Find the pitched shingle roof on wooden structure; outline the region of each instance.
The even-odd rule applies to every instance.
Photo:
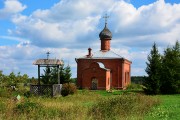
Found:
[[[42,77],[40,74],[40,67],[55,67],[59,68],[59,66],[63,65],[63,62],[61,60],[57,59],[38,59],[34,61],[33,64],[33,65],[37,65],[38,67],[38,85],[40,85],[40,77]],[[59,74],[58,75],[58,83],[60,84]],[[59,71],[57,72],[59,73]]]
[[[57,59],[37,59],[39,60],[35,60],[33,63],[33,65],[62,65],[63,63],[61,60]]]

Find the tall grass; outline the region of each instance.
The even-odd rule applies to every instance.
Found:
[[[65,97],[52,98],[38,97],[22,98],[21,101],[16,101],[13,99],[7,98],[3,98],[0,102],[0,107],[6,105],[6,109],[5,110],[0,112],[0,117],[3,119],[15,120],[22,119],[20,120],[32,119],[36,119],[40,120],[43,119],[74,120],[79,120],[108,119],[118,119],[116,120],[122,119],[139,118],[143,118],[146,113],[148,112],[151,107],[158,104],[159,102],[158,100],[149,96],[146,96],[138,94],[117,95],[113,95],[112,93],[111,97],[108,92],[108,96],[103,96],[94,92],[92,92],[85,90],[82,91],[76,94]]]
[[[131,94],[127,95],[122,95],[110,98],[104,99],[99,100],[96,104],[94,104],[92,108],[91,108],[89,112],[91,115],[93,119],[114,119],[123,119],[121,120],[127,119],[132,117],[135,118],[143,118],[143,114],[144,116],[149,110],[152,106],[159,104],[159,101],[156,99],[152,99],[151,97],[145,96],[138,94],[139,95],[134,94]]]

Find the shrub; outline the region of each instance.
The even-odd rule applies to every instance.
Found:
[[[35,110],[42,107],[39,103],[37,103],[26,100],[27,101],[25,101],[21,103],[17,104],[14,110],[16,111],[14,112],[23,113],[28,113],[32,111],[33,110]]]
[[[4,88],[0,88],[0,97],[4,97],[6,93],[6,90]]]
[[[28,98],[32,96],[31,92],[30,91],[26,91],[24,94],[24,96]]]
[[[136,84],[132,83],[127,86],[127,90],[142,90],[142,88],[143,86],[139,84]]]
[[[7,88],[0,88],[0,97],[3,97],[10,98],[12,94],[12,90]]]
[[[62,96],[66,96],[70,94],[74,94],[77,90],[76,86],[74,85],[76,84],[70,83],[65,83],[65,85],[64,83],[62,87],[61,94]]]
[[[16,93],[21,95],[25,95],[28,91],[28,90],[24,88],[20,88],[16,90]]]

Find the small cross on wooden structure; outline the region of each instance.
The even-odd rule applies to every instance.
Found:
[[[50,52],[45,53],[47,54],[47,59],[38,59],[33,62],[33,64],[38,66],[38,84],[36,85],[31,85],[30,88],[31,93],[35,94],[36,95],[49,95],[53,96],[57,94],[61,94],[60,93],[62,85],[60,83],[60,74],[59,67],[63,65],[63,61],[62,61],[58,59],[49,59],[49,56]],[[42,86],[40,81],[42,77],[43,77],[45,76],[41,75],[41,68],[43,68],[43,67],[51,69],[50,68],[50,67],[54,68],[56,67],[58,71],[57,70],[58,78],[58,84],[52,84],[54,85],[50,84],[52,85],[42,84]]]
[[[49,59],[49,56],[50,52],[49,51],[45,54],[47,54],[47,59]]]
[[[109,17],[109,15],[108,17],[106,13],[105,16],[102,17],[105,19],[105,24],[107,24],[107,20]]]

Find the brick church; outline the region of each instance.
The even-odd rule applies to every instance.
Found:
[[[76,58],[77,66],[77,85],[78,87],[83,89],[100,90],[100,89],[105,90],[110,90],[111,88],[120,89],[126,89],[126,85],[130,84],[131,66],[131,61],[128,60],[122,57],[117,53],[113,52],[111,49],[110,43],[112,38],[112,34],[110,30],[109,30],[107,26],[107,22],[105,22],[105,26],[103,30],[100,32],[99,36],[101,43],[101,49],[98,51],[92,54],[92,49],[88,47],[88,55],[84,55],[86,56],[80,58]]]

